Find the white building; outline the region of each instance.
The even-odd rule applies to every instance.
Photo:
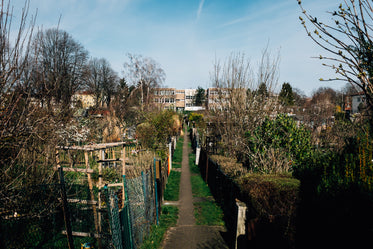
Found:
[[[205,108],[201,106],[195,106],[195,96],[197,92],[197,89],[183,89],[181,90],[173,88],[155,88],[154,91],[154,103],[161,105],[166,109],[172,109],[178,111],[193,111],[204,110]]]
[[[351,114],[357,113],[361,112],[359,110],[359,108],[365,108],[366,106],[366,97],[364,93],[362,92],[361,92],[351,95]]]

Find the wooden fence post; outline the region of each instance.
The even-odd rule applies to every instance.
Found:
[[[62,167],[58,167],[59,176],[60,180],[60,186],[62,202],[63,213],[64,215],[65,226],[67,234],[68,243],[69,249],[74,249],[73,237],[72,232],[71,222],[67,199],[65,184],[63,171]],[[58,157],[58,151],[56,154],[56,157]],[[59,165],[59,161],[58,159],[58,163]]]
[[[88,169],[90,169],[89,162],[89,156],[88,151],[84,151],[86,167],[87,171],[87,176],[89,187],[91,200],[93,201],[95,200],[94,195],[93,188],[93,184],[91,176],[91,173],[88,172]],[[96,233],[99,234],[99,226],[97,217],[97,212],[96,205],[94,204],[92,204],[94,219]],[[102,247],[100,235],[97,240],[98,240],[98,245],[99,249],[103,248]]]

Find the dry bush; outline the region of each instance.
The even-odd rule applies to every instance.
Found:
[[[279,174],[288,172],[292,169],[291,164],[285,151],[280,148],[266,148],[262,152],[252,153],[250,159],[250,165],[254,166],[249,170],[252,172],[256,172],[272,174]]]
[[[128,164],[129,166],[126,174],[127,174],[129,178],[133,178],[141,176],[141,172],[147,172],[152,169],[154,162],[155,155],[154,152],[146,150],[138,151],[137,155],[130,156],[129,159]]]
[[[219,62],[215,62],[215,68],[212,80],[217,92],[214,96],[209,96],[209,107],[210,113],[209,119],[214,125],[215,129],[212,130],[206,135],[221,138],[220,144],[224,154],[239,158],[244,154],[247,148],[245,138],[245,132],[254,130],[266,117],[276,113],[277,105],[277,98],[272,95],[277,84],[278,76],[278,70],[279,56],[271,56],[269,52],[264,50],[260,61],[257,75],[254,74],[250,66],[250,61],[246,59],[244,53],[233,54],[225,61],[223,65]]]
[[[103,124],[102,138],[104,143],[113,142],[118,142],[121,140],[123,132],[122,133],[121,128],[119,124],[119,120],[114,115],[110,116],[107,116],[104,121]]]
[[[54,160],[53,149],[58,142],[55,132],[64,120],[66,116],[61,112],[51,113],[41,108],[41,103],[33,97],[32,81],[34,76],[31,69],[35,63],[31,57],[32,49],[31,45],[35,20],[28,15],[28,0],[22,10],[14,14],[9,1],[2,1],[0,5],[0,152],[0,196],[7,196],[8,192],[16,188],[23,188],[31,185],[43,183],[50,183],[53,179],[52,165]]]

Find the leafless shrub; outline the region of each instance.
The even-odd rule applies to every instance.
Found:
[[[262,57],[259,63],[258,73],[255,75],[251,67],[250,62],[243,53],[232,54],[223,64],[218,61],[215,63],[212,81],[216,89],[215,95],[209,96],[209,100],[210,118],[217,128],[208,135],[221,137],[221,142],[223,153],[240,159],[248,152],[246,144],[245,133],[254,129],[259,126],[266,116],[270,116],[276,114],[277,104],[277,97],[273,95],[278,79],[278,73],[279,55],[272,56],[267,49],[262,52]]]

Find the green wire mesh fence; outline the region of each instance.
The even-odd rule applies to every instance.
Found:
[[[156,209],[159,208],[159,203],[156,207],[154,183],[154,174],[151,169],[137,177],[129,179],[124,178],[123,182],[126,190],[126,199],[122,200],[122,187],[112,188],[106,187],[101,191],[96,187],[89,189],[86,178],[79,176],[79,182],[67,177],[62,189],[61,184],[51,184],[31,186],[26,189],[10,190],[0,197],[0,248],[36,248],[40,249],[59,248],[69,248],[65,223],[61,194],[62,190],[66,192],[68,212],[67,222],[71,225],[74,248],[81,248],[81,245],[89,243],[95,248],[103,248],[130,249],[140,247],[145,237],[149,234],[151,226],[156,223]]]

